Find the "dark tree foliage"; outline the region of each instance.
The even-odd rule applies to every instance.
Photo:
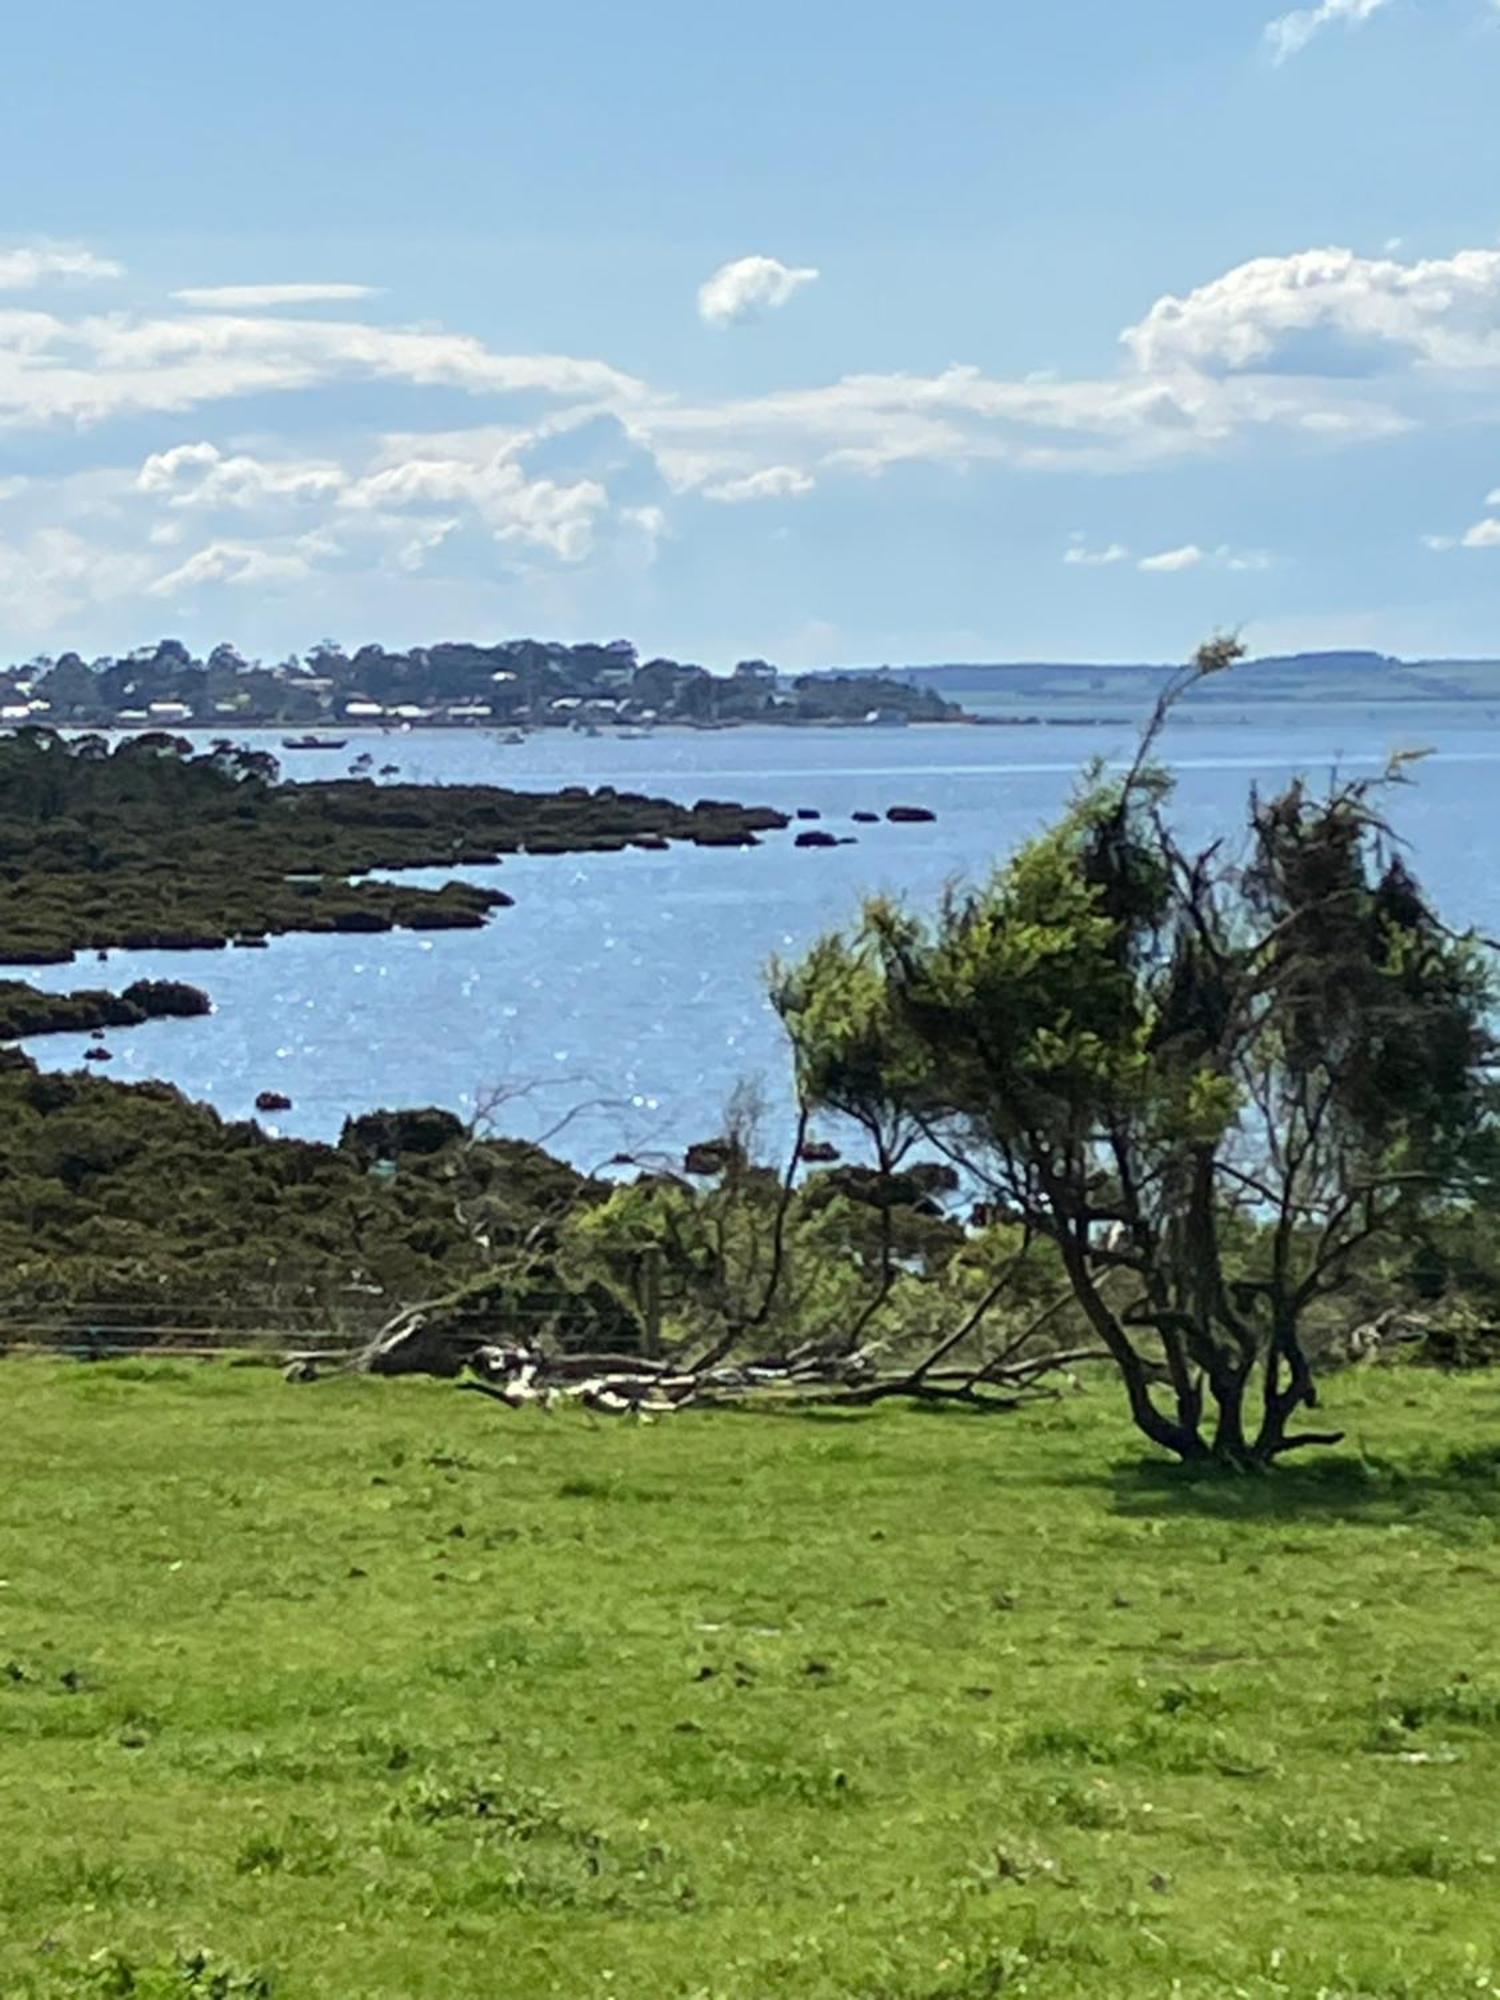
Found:
[[[1179,1458],[1259,1467],[1298,1447],[1337,1439],[1290,1428],[1318,1394],[1307,1331],[1374,1245],[1410,1234],[1488,1171],[1494,1126],[1490,962],[1475,938],[1456,935],[1433,913],[1380,815],[1381,792],[1404,773],[1251,797],[1241,845],[1184,848],[1165,814],[1171,783],[1152,758],[1161,728],[1180,693],[1239,656],[1232,642],[1207,647],[1165,695],[1126,774],[1090,771],[1062,820],[1019,850],[983,887],[949,895],[929,920],[876,900],[851,938],[824,942],[777,988],[810,1102],[895,1131],[913,1123],[1024,1228],[1054,1244],[1081,1312],[1118,1365],[1140,1430]]]

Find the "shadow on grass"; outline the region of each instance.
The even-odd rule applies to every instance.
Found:
[[[1300,1522],[1338,1520],[1373,1526],[1418,1521],[1440,1528],[1445,1518],[1457,1529],[1500,1516],[1500,1444],[1481,1448],[1416,1454],[1400,1461],[1377,1456],[1332,1452],[1317,1458],[1285,1461],[1262,1476],[1248,1476],[1213,1467],[1183,1466],[1156,1460],[1119,1463],[1106,1475],[1117,1512],[1133,1517],[1191,1515],[1207,1519]]]

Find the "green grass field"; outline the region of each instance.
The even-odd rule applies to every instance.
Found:
[[[1388,1372],[1334,1385],[1350,1448],[1254,1482],[1202,1482],[1142,1459],[1106,1384],[1016,1417],[691,1415],[645,1429],[515,1414],[436,1385],[352,1381],[292,1389],[257,1368],[11,1363],[5,1368],[0,1552],[0,1996],[12,2000],[81,1994],[288,2000],[770,2000],[988,2000],[988,1995],[1409,1998],[1500,1993],[1500,1379]]]

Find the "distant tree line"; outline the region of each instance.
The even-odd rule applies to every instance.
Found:
[[[742,660],[728,676],[661,656],[642,660],[628,640],[573,645],[522,638],[491,645],[451,642],[399,651],[369,643],[350,653],[331,639],[274,663],[249,659],[227,642],[198,659],[178,640],[166,639],[122,657],[40,656],[0,676],[0,694],[11,718],[85,727],[166,722],[221,727],[367,721],[398,711],[419,711],[435,720],[559,726],[585,718],[590,709],[626,722],[652,719],[684,723],[862,721],[873,713],[905,721],[955,721],[963,712],[936,692],[888,675],[783,675],[765,660]]]

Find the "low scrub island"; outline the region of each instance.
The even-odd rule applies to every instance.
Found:
[[[690,808],[608,788],[533,795],[495,787],[395,785],[357,779],[282,786],[275,759],[222,742],[196,754],[188,740],[156,732],[122,739],[112,750],[101,736],[65,737],[30,727],[0,741],[0,964],[65,962],[84,949],[215,946],[261,942],[271,933],[476,927],[511,899],[502,891],[454,880],[434,890],[367,878],[369,871],[494,864],[511,852],[613,851],[680,840],[705,845],[753,845],[759,833],[787,824],[778,812],[709,800]]]

